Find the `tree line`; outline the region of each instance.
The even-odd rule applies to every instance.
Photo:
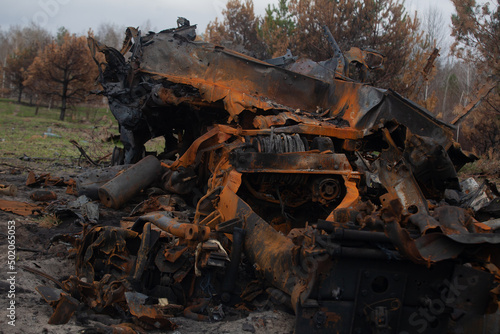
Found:
[[[392,89],[422,105],[439,118],[449,122],[465,111],[468,105],[476,99],[479,88],[486,82],[496,82],[497,86],[484,98],[474,112],[460,126],[459,140],[466,149],[474,150],[478,155],[488,155],[500,159],[500,151],[493,149],[500,144],[500,89],[498,84],[500,75],[500,1],[452,0],[456,10],[452,17],[451,36],[443,28],[443,14],[433,7],[422,13],[411,13],[405,8],[403,0],[281,0],[275,5],[269,5],[263,16],[255,15],[253,0],[228,0],[222,16],[210,22],[202,36],[204,40],[225,46],[261,59],[283,55],[288,49],[296,56],[319,61],[333,57],[333,51],[323,31],[324,24],[328,27],[343,53],[353,47],[376,50],[385,56],[385,64],[370,75],[370,83],[379,87]],[[54,37],[38,26],[14,27],[6,31],[0,30],[0,53],[1,95],[15,97],[19,102],[24,98],[34,103],[47,102],[58,103],[61,109],[60,119],[64,119],[66,107],[91,99],[97,70],[91,59],[84,37],[69,33],[62,27]],[[111,24],[103,24],[97,30],[95,37],[106,45],[119,47],[124,28]]]
[[[0,30],[0,97],[15,97],[19,104],[24,99],[33,105],[48,104],[49,106],[57,104],[60,109],[59,119],[64,121],[67,109],[81,103],[95,102],[98,98],[90,92],[99,88],[94,84],[98,74],[98,70],[90,54],[86,37],[71,33],[63,27],[58,30],[56,36],[41,27],[32,24],[27,27],[12,27],[6,31]],[[124,30],[115,25],[107,24],[102,24],[97,31],[96,37],[112,46],[118,46],[121,42],[121,35]],[[94,34],[90,29],[89,34]]]

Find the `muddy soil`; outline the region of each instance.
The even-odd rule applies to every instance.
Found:
[[[42,272],[60,282],[75,274],[74,255],[70,252],[71,246],[63,243],[50,244],[53,237],[60,234],[75,234],[81,231],[82,227],[75,217],[64,219],[57,226],[38,215],[23,216],[0,210],[0,334],[5,333],[106,333],[104,325],[119,324],[121,319],[112,319],[106,316],[92,314],[86,307],[81,306],[66,325],[49,325],[48,322],[53,312],[52,308],[35,289],[39,286],[49,286],[57,289],[56,284],[49,279],[23,269],[29,267]],[[287,334],[293,332],[294,316],[283,311],[275,310],[261,310],[263,311],[242,312],[217,322],[199,322],[181,317],[172,319],[179,327],[170,333],[274,333]],[[0,199],[20,201],[44,206],[46,204],[32,201],[29,196],[33,192],[41,187],[33,188],[25,186],[29,170],[38,174],[49,173],[54,177],[63,177],[66,181],[89,167],[70,166],[51,163],[1,159],[0,164],[0,184],[17,186],[18,191],[15,197],[0,194]],[[132,203],[121,211],[116,211],[100,206],[99,210],[100,216],[99,225],[118,225],[121,217],[128,215],[134,204]],[[9,222],[15,221],[15,268],[9,268],[8,230]],[[49,186],[45,189],[56,192],[59,200],[74,201],[77,196],[66,194],[66,187]],[[11,304],[15,306],[15,312],[7,309]],[[15,314],[15,321],[9,318],[8,314]],[[10,283],[15,282],[15,291]],[[148,331],[153,334],[161,331]]]

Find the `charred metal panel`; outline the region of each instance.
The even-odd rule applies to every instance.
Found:
[[[440,145],[447,149],[451,146],[453,127],[437,120],[427,111],[392,91],[381,90],[364,84],[337,79],[326,81],[281,68],[212,44],[192,41],[183,35],[192,27],[183,27],[137,38],[131,50],[133,54],[130,61],[126,62],[121,54],[112,48],[101,46],[94,40],[89,40],[92,49],[102,51],[107,57],[107,63],[100,79],[106,95],[110,98],[110,107],[123,129],[122,139],[126,144],[126,164],[139,153],[137,149],[149,139],[163,134],[168,142],[174,129],[187,131],[191,126],[175,119],[177,110],[201,109],[201,121],[205,122],[203,113],[224,109],[228,122],[239,121],[238,116],[244,111],[300,111],[313,122],[332,119],[345,121],[351,129],[360,130],[367,136],[389,121],[404,125],[414,134],[433,137]],[[340,131],[337,138],[345,138]],[[322,117],[315,116],[319,110]],[[337,125],[341,130],[345,125]]]

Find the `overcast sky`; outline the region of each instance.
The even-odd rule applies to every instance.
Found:
[[[157,31],[176,26],[176,20],[179,15],[188,18],[192,24],[198,24],[198,31],[203,32],[209,22],[217,16],[221,17],[221,12],[228,0],[148,0],[142,1],[132,0],[8,0],[3,2],[0,14],[0,27],[5,30],[11,25],[26,25],[32,21],[46,28],[52,32],[56,32],[59,27],[63,26],[71,32],[85,35],[89,28],[96,30],[100,23],[107,22],[116,24],[120,26],[144,26],[149,19],[151,28]],[[406,0],[407,8],[412,11],[416,9],[421,13],[430,6],[434,6],[441,10],[445,19],[444,25],[450,26],[450,15],[455,10],[450,0]],[[254,0],[255,12],[259,15],[263,15],[268,3],[276,4],[279,0]]]

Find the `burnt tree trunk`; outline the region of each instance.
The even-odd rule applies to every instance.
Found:
[[[64,120],[66,110],[67,106],[67,95],[69,82],[66,78],[67,75],[65,70],[65,72],[63,84],[62,95],[62,99],[61,110],[59,119],[62,121]]]
[[[61,110],[59,120],[64,121],[66,109],[66,99],[67,99],[65,95],[63,95],[62,98]]]
[[[18,87],[18,92],[19,90],[18,97],[18,101],[16,102],[20,103],[21,101],[23,89],[24,88],[22,84],[19,84]]]

